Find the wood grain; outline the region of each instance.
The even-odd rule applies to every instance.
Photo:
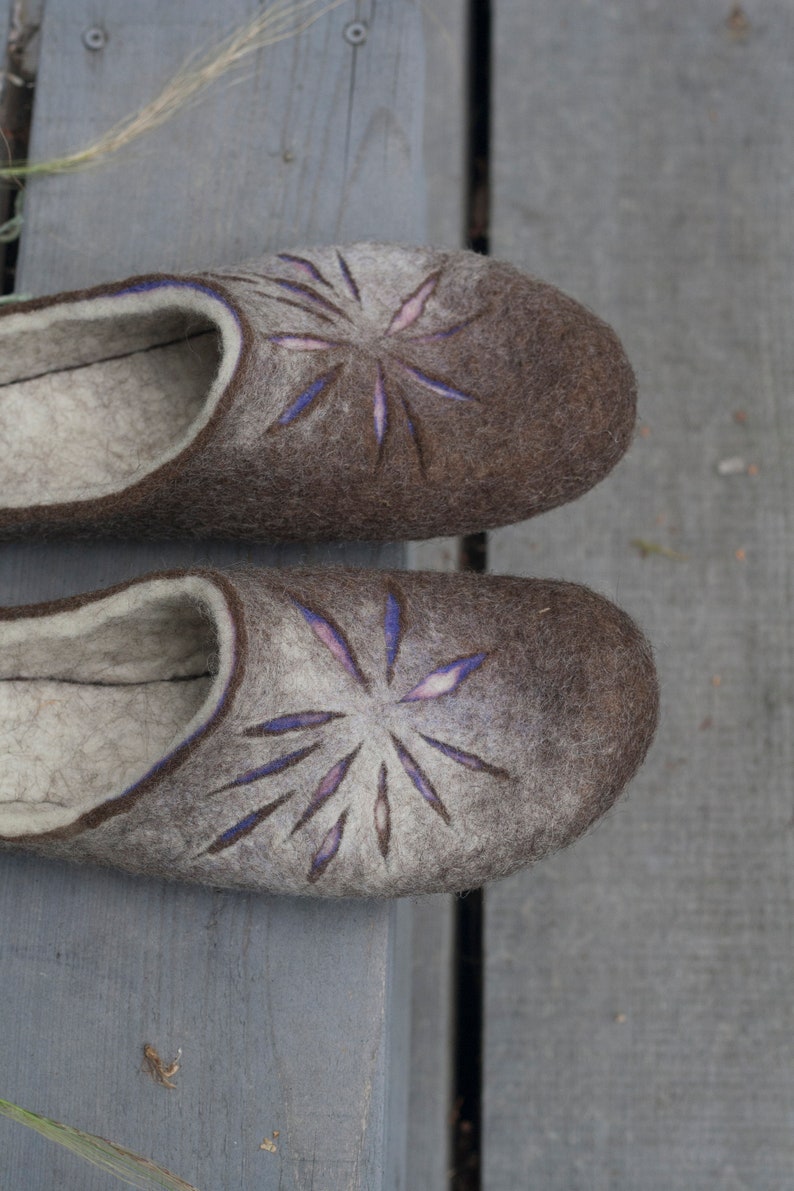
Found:
[[[202,1188],[394,1188],[404,1185],[410,1009],[411,904],[316,904],[184,888],[7,856],[0,867],[3,1094],[24,1105],[118,1140],[171,1168]],[[350,1],[299,38],[261,53],[234,83],[220,83],[195,106],[112,161],[82,174],[35,180],[29,185],[18,281],[21,291],[43,293],[139,271],[225,263],[295,243],[366,237],[417,240],[424,236],[422,28],[418,10],[410,0]],[[190,52],[207,45],[257,9],[253,2],[91,0],[46,4],[31,150],[36,159],[80,147],[155,93]],[[403,559],[401,547],[243,549],[222,543],[182,544],[101,543],[0,547],[0,601],[25,601],[100,586],[146,570],[196,561],[223,563],[242,557],[268,566],[305,559],[395,565]],[[28,1191],[59,1187],[98,1191],[107,1181],[19,1129],[3,1124],[0,1179]],[[138,1068],[145,1041],[169,1059],[181,1048],[181,1067],[174,1092],[157,1086]],[[368,23],[367,43],[355,49],[344,39],[344,27],[355,17]],[[81,35],[96,26],[107,35],[102,51],[87,51]],[[277,1154],[259,1148],[278,1129]]]
[[[451,1165],[451,1139],[454,1023],[455,903],[450,895],[419,898],[414,904],[412,1027],[406,1187],[424,1191],[447,1191]],[[424,140],[428,202],[428,243],[454,248],[462,246],[465,209],[467,8],[462,0],[437,0],[423,7],[426,94]],[[450,571],[458,569],[459,543],[457,537],[410,543],[406,552],[412,569]]]
[[[612,596],[638,618],[655,644],[663,689],[662,723],[652,753],[622,806],[574,849],[487,892],[485,1191],[531,1186],[548,1191],[779,1191],[794,1184],[794,1039],[792,1012],[792,617],[794,366],[791,331],[794,224],[789,163],[794,155],[794,12],[786,3],[641,2],[633,4],[503,0],[496,8],[492,250],[567,288],[616,326],[638,371],[641,428],[628,458],[598,489],[572,506],[491,536],[493,569],[579,579]],[[642,538],[686,557],[641,553],[632,540]]]

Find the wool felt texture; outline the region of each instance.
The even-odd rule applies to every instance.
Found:
[[[104,592],[0,612],[0,744],[7,759],[0,771],[0,846],[211,885],[320,896],[390,896],[469,888],[509,873],[572,841],[609,808],[645,756],[657,721],[657,684],[649,646],[631,620],[607,600],[573,583],[468,575],[301,569],[223,572],[199,570],[155,574]]]
[[[131,537],[221,536],[253,540],[413,538],[474,531],[523,519],[581,495],[609,471],[629,444],[635,416],[635,379],[618,339],[600,319],[559,291],[504,264],[470,253],[378,244],[287,251],[241,267],[188,276],[150,275],[88,290],[20,303],[0,313],[0,537],[113,535]]]

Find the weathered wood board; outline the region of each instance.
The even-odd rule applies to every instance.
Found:
[[[449,1184],[453,1090],[455,903],[450,895],[416,899],[413,917],[413,973],[406,1188],[412,1191],[447,1191]],[[430,244],[455,248],[463,244],[466,199],[465,176],[467,121],[466,111],[467,11],[465,0],[437,0],[423,7],[426,88],[424,132],[427,196],[427,239]],[[409,544],[407,551],[408,564],[415,569],[448,571],[458,569],[459,541],[453,537]]]
[[[794,670],[792,654],[794,454],[794,210],[791,169],[794,152],[794,9],[781,1],[590,3],[581,0],[501,0],[495,7],[492,250],[567,288],[617,326],[638,372],[641,428],[628,458],[597,490],[572,506],[490,537],[493,570],[579,579],[615,598],[640,621],[656,646],[664,702],[658,739],[627,800],[593,833],[567,853],[487,891],[484,1188],[488,1191],[781,1191],[794,1185],[794,1020],[791,886]],[[684,556],[642,555],[631,540],[643,539]]]
[[[185,888],[6,856],[0,868],[0,973],[2,1012],[0,1051],[3,1096],[115,1139],[162,1162],[201,1188],[394,1188],[405,1185],[411,958],[411,904],[316,904]],[[291,244],[367,237],[412,240],[424,238],[422,27],[419,7],[410,0],[350,1],[293,40],[256,55],[235,85],[219,84],[191,109],[96,171],[34,181],[28,188],[18,276],[19,291],[43,293],[149,269],[175,269],[227,262]],[[257,4],[102,0],[45,4],[31,151],[37,159],[81,146],[156,93],[185,58],[255,12]],[[93,588],[161,566],[244,559],[269,565],[308,560],[399,566],[401,547],[246,548],[220,543],[0,546],[0,602],[28,601]],[[99,1191],[108,1181],[20,1129],[1,1122],[0,1180],[28,1191],[73,1187]],[[148,1040],[166,1055],[183,1050],[177,1091],[157,1087],[139,1070],[141,1047]],[[366,43],[354,48],[344,36],[354,18],[367,23]],[[95,27],[106,36],[102,50],[87,50],[82,34]],[[277,1154],[259,1149],[273,1129],[280,1131]]]

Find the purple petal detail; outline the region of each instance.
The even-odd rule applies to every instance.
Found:
[[[386,598],[386,606],[384,622],[384,631],[386,646],[387,670],[387,678],[391,680],[395,660],[397,656],[401,639],[401,612],[398,599],[393,593],[389,592]]]
[[[312,745],[282,756],[278,757],[262,766],[250,770],[220,788],[217,792],[249,784],[276,773],[297,764],[316,750],[319,746],[319,742]]]
[[[359,288],[355,281],[348,265],[341,253],[337,252],[337,259],[345,282],[351,294],[356,301],[360,303],[361,299]]]
[[[261,287],[261,277],[258,275],[246,275],[238,273],[224,272],[221,276],[222,281],[226,282],[230,281],[234,281],[246,283]]]
[[[478,316],[475,315],[458,324],[446,329],[421,335],[410,337],[410,342],[417,343],[439,341],[445,340],[459,333],[473,323]]]
[[[278,425],[286,425],[293,420],[309,405],[313,402],[328,384],[337,375],[335,370],[316,379],[278,419]]]
[[[262,822],[271,815],[289,799],[294,796],[294,791],[289,791],[288,793],[247,816],[219,836],[206,850],[205,854],[215,854],[230,846],[253,831]]]
[[[281,717],[249,727],[242,733],[246,736],[277,735],[289,732],[323,725],[337,718],[342,718],[344,713],[315,711],[305,711]]]
[[[388,414],[387,397],[381,368],[378,364],[374,396],[374,422],[376,438],[379,445],[383,442],[388,425]]]
[[[282,305],[287,306],[298,310],[304,314],[329,324],[333,325],[335,320],[332,316],[319,310],[306,307],[303,303],[282,297],[278,299]],[[266,297],[271,297],[267,290],[263,289],[259,291]]]
[[[338,343],[315,337],[307,336],[278,335],[270,337],[270,342],[289,350],[298,351],[319,351],[332,349],[338,347]]]
[[[304,258],[287,253],[280,253],[277,258],[296,267],[316,281],[332,289],[329,283],[312,262]]]
[[[403,330],[414,323],[422,315],[426,303],[437,285],[440,274],[436,273],[427,278],[420,286],[402,305],[394,317],[386,333],[389,337]]]
[[[281,288],[300,296],[315,304],[344,318],[348,318],[341,309],[311,287],[304,284],[274,277],[268,277],[267,280]]]
[[[384,859],[388,856],[391,831],[390,807],[388,798],[386,765],[381,764],[378,781],[378,793],[374,810],[374,819],[379,848]]]
[[[413,412],[410,408],[404,396],[401,395],[401,401],[405,415],[407,427],[410,435],[412,444],[416,453],[420,468],[423,475],[425,474],[424,452],[421,435]]]
[[[355,750],[337,762],[322,778],[309,804],[293,828],[291,835],[303,827],[336,792],[346,776],[348,771],[360,748],[359,745]]]
[[[419,732],[422,739],[429,745],[457,763],[471,770],[485,772],[493,776],[505,778],[510,776],[506,770],[493,766],[476,755],[462,750]]]
[[[334,657],[359,684],[366,687],[367,684],[354,659],[350,648],[340,630],[329,621],[293,599],[294,606],[299,610],[317,638],[322,642]]]
[[[319,879],[337,854],[341,844],[348,812],[345,810],[335,824],[326,834],[320,846],[312,858],[311,866],[308,876],[309,881],[313,882]]]
[[[443,382],[430,377],[413,367],[401,361],[397,361],[404,370],[423,386],[438,395],[448,399],[463,402],[476,402],[477,398],[457,390]]]
[[[399,701],[402,703],[438,698],[454,691],[486,658],[487,654],[483,652],[456,660],[430,673],[422,681]]]
[[[399,759],[406,773],[417,790],[428,803],[442,818],[446,824],[450,824],[450,816],[429,780],[417,762],[397,738],[392,735],[392,740]]]

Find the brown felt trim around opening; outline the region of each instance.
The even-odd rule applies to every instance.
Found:
[[[247,647],[247,633],[243,606],[232,583],[220,572],[210,568],[195,567],[152,573],[100,590],[33,605],[23,605],[0,609],[0,622],[45,617],[75,610],[145,583],[195,577],[205,579],[221,591],[231,616],[235,633],[232,669],[221,704],[206,724],[175,749],[165,762],[153,769],[122,796],[111,799],[85,813],[68,826],[37,834],[1,838],[22,846],[50,839],[67,839],[87,829],[92,829],[114,816],[125,812],[156,783],[179,768],[197,743],[210,737],[225,719],[245,674]]]
[[[200,452],[216,433],[217,425],[234,401],[240,376],[245,374],[254,350],[254,332],[247,317],[229,292],[213,278],[211,283],[204,275],[153,273],[127,278],[119,282],[22,301],[0,310],[0,319],[26,313],[114,295],[141,285],[169,283],[182,287],[186,284],[194,284],[216,293],[219,299],[232,310],[240,326],[241,346],[236,368],[225,390],[220,396],[208,420],[197,432],[192,440],[178,455],[151,471],[139,480],[114,492],[99,497],[53,504],[38,504],[15,508],[0,508],[0,529],[27,524],[33,519],[47,520],[56,517],[66,523],[75,515],[102,518],[117,511],[142,503],[153,493],[177,477],[185,462]]]

